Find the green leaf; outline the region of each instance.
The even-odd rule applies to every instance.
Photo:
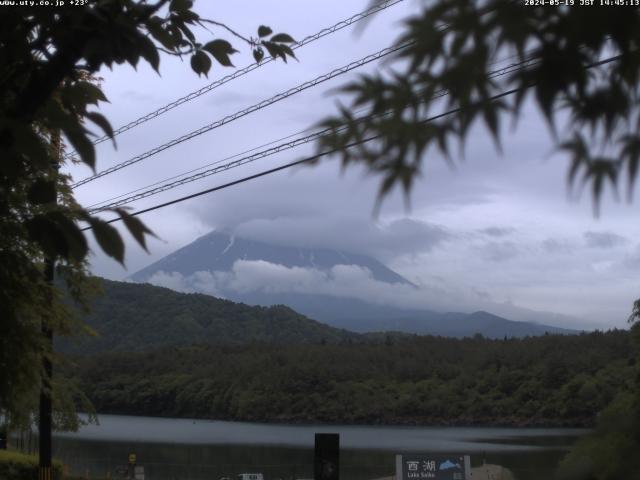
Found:
[[[108,120],[101,114],[97,112],[87,112],[85,115],[87,118],[96,124],[103,130],[105,134],[113,140],[114,135],[113,130]],[[114,144],[115,146],[115,139]]]
[[[482,108],[482,113],[484,118],[485,124],[489,130],[495,143],[496,147],[499,152],[501,151],[501,147],[499,127],[499,104],[495,103],[489,103]]]
[[[124,209],[120,208],[113,209],[119,214],[122,220],[129,231],[143,249],[148,252],[145,235],[151,235],[155,237],[154,233],[136,217],[132,216]]]
[[[271,42],[265,41],[261,43],[266,47],[266,48],[273,59],[280,57],[286,62],[286,56],[283,50],[283,46]]]
[[[220,39],[216,39],[205,44],[202,48],[211,54],[221,65],[226,66],[234,66],[228,56],[237,52],[228,41]]]
[[[39,244],[46,256],[50,258],[62,257],[66,259],[73,259],[79,261],[83,260],[88,252],[88,247],[86,239],[76,224],[63,212],[55,211],[57,212],[50,212],[44,215],[37,215],[26,222],[26,226],[30,236],[35,242]]]
[[[80,81],[73,84],[73,87],[82,97],[86,103],[93,104],[97,105],[99,101],[108,102],[108,100],[100,88],[90,82],[84,81]]]
[[[267,26],[261,25],[258,29],[258,34],[261,38],[269,35],[272,34],[272,30],[271,28]]]
[[[177,46],[177,42],[174,36],[172,36],[170,32],[165,29],[162,24],[162,20],[158,17],[152,17],[147,23],[147,29],[154,39],[160,43],[164,47],[169,50],[174,50]]]
[[[159,71],[159,66],[160,60],[158,51],[155,45],[148,37],[144,35],[140,35],[139,40],[140,52],[143,58],[151,65],[153,69],[157,72]]]
[[[67,246],[67,259],[73,259],[77,261],[82,261],[88,253],[88,245],[85,236],[79,228],[78,225],[62,212],[54,212],[55,221],[58,227],[64,236]]]
[[[640,163],[640,135],[630,134],[622,136],[621,141],[624,145],[621,151],[621,157],[627,164],[627,174],[628,178],[627,189],[627,197],[630,202],[633,196],[633,190],[638,174]]]
[[[594,212],[597,217],[599,214],[599,209],[603,190],[607,179],[616,193],[617,177],[618,172],[615,163],[609,159],[603,158],[597,158],[592,161],[589,169],[585,174],[585,180],[590,179],[592,183],[592,195],[594,204]]]
[[[91,67],[95,68],[99,68],[103,63],[110,67],[113,61],[113,50],[111,45],[105,42],[103,38],[98,36],[94,37],[90,37],[83,46],[83,57],[87,60],[87,64]]]
[[[191,44],[195,45],[196,41],[195,35],[193,33],[180,17],[174,17],[176,16],[172,17],[173,21],[173,22],[184,35],[190,40]]]
[[[21,153],[23,156],[27,157],[32,166],[40,170],[45,170],[49,169],[53,160],[47,144],[42,137],[34,132],[31,125],[20,124],[12,131],[14,143],[14,150]]]
[[[169,7],[169,10],[173,12],[182,12],[191,9],[193,6],[193,1],[191,0],[172,0]]]
[[[34,204],[41,205],[56,202],[57,196],[55,182],[51,180],[42,179],[38,179],[30,186],[28,193],[28,201]]]
[[[196,23],[200,18],[200,16],[196,13],[190,10],[186,10],[180,13],[181,17],[185,23],[192,24]]]
[[[194,72],[199,75],[203,73],[206,77],[211,66],[211,59],[202,51],[197,51],[191,58],[191,66]]]
[[[62,233],[51,219],[44,215],[37,215],[26,221],[25,225],[31,239],[39,245],[45,255],[50,258],[55,258],[59,256],[66,256],[68,253],[68,249]]]
[[[264,50],[261,48],[259,47],[253,50],[253,56],[257,63],[260,63],[264,57]]]
[[[289,35],[285,33],[279,33],[270,38],[270,41],[274,42],[285,43],[296,43],[296,41]]]
[[[559,145],[559,150],[568,152],[572,157],[567,177],[567,181],[569,189],[572,189],[576,181],[577,176],[581,169],[585,168],[588,170],[591,160],[584,137],[579,132],[574,132],[573,139],[567,141]]]
[[[87,137],[83,128],[74,127],[68,126],[67,128],[63,127],[63,132],[75,150],[80,155],[80,159],[91,168],[95,171],[95,149],[93,144]]]
[[[43,124],[51,131],[81,128],[80,119],[77,115],[72,115],[65,110],[59,102],[54,99],[49,99],[40,111]],[[86,107],[86,102],[81,102],[80,112],[84,112]]]
[[[285,55],[289,55],[291,57],[295,59],[296,58],[294,53],[292,49],[289,46],[285,45],[280,45],[280,47],[285,54]]]
[[[86,218],[92,228],[96,240],[103,251],[109,256],[113,258],[121,264],[124,265],[124,244],[118,231],[106,222],[96,217],[87,216]]]

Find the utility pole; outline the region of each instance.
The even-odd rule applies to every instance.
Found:
[[[39,480],[53,480],[52,463],[52,380],[53,369],[51,357],[53,352],[53,331],[48,318],[46,316],[41,319],[41,327],[43,346],[41,383],[39,409]],[[59,130],[51,135],[51,142],[55,157],[52,167],[52,173],[55,191],[56,180],[61,154],[61,136]],[[53,288],[54,278],[55,259],[48,256],[45,260],[44,276],[49,288]],[[49,302],[53,302],[53,297],[50,295]],[[57,203],[57,193],[53,202]]]
[[[39,415],[39,480],[52,480],[52,386],[52,364],[50,356],[53,349],[53,334],[47,318],[42,321],[43,356],[42,359],[42,373],[40,394]],[[51,285],[53,284],[54,272],[54,259],[48,258],[45,262],[45,280]]]
[[[331,433],[315,433],[315,440],[314,465],[314,480],[339,480],[340,476],[339,461],[339,434]]]

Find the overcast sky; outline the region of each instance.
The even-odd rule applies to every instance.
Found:
[[[453,170],[436,154],[425,157],[423,175],[414,187],[409,211],[397,191],[387,198],[378,217],[372,216],[379,179],[356,168],[342,174],[335,160],[285,171],[151,213],[142,217],[160,238],[150,242],[150,255],[144,252],[127,237],[126,270],[95,249],[91,267],[95,274],[119,280],[214,229],[224,229],[265,241],[298,245],[335,247],[372,255],[419,286],[444,293],[450,299],[460,298],[461,311],[491,304],[552,312],[569,317],[564,324],[583,328],[625,326],[633,300],[640,295],[637,273],[640,262],[640,245],[636,206],[605,199],[600,219],[594,217],[589,195],[571,199],[566,189],[566,159],[554,153],[545,124],[529,105],[516,130],[505,129],[503,155],[499,156],[482,128],[472,131],[464,160]],[[349,28],[296,50],[299,61],[270,63],[160,117],[117,137],[117,151],[107,141],[98,147],[98,170],[105,169],[165,142],[390,45],[401,31],[401,20],[419,9],[420,3],[407,0],[375,16],[361,32]],[[298,132],[336,111],[333,90],[359,73],[382,67],[373,64],[292,97],[75,190],[80,203],[87,206]],[[163,57],[160,77],[143,64],[136,71],[126,65],[102,72],[103,89],[111,102],[100,108],[115,128],[228,74],[232,70],[213,66],[208,79],[196,77],[186,61]],[[223,22],[250,36],[261,23],[300,39],[367,8],[365,0],[261,1],[208,2],[200,0],[195,9],[203,16]],[[137,210],[294,160],[313,151],[313,146],[303,146],[132,204]],[[214,34],[229,39],[240,52],[232,58],[240,68],[252,62],[250,49],[221,30]],[[82,166],[72,168],[75,181],[90,175],[90,170]]]

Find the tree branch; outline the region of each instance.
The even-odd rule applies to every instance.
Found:
[[[251,46],[252,46],[256,43],[248,39],[235,31],[226,25],[222,23],[215,21],[207,19],[202,19],[202,18],[198,20],[200,23],[204,22],[212,24],[220,27],[225,29],[232,34],[238,38],[242,40]]]
[[[184,55],[191,54],[195,52],[196,51],[193,47],[188,50],[182,51],[174,51],[168,50],[162,47],[157,46],[156,48],[160,51],[167,54],[174,56],[181,57]]]
[[[14,110],[7,113],[14,117],[29,121],[38,109],[51,95],[66,76],[70,75],[75,68],[77,63],[82,57],[82,48],[91,37],[92,32],[76,31],[74,35],[66,38],[60,45],[56,46],[56,52],[51,57],[44,68],[32,74],[16,100]],[[159,0],[157,3],[146,9],[138,16],[137,23],[141,24],[145,22],[162,7],[167,4],[169,0]]]

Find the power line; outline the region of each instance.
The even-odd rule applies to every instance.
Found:
[[[143,190],[148,189],[193,173],[214,165],[218,165],[222,163],[272,145],[276,143],[285,141],[302,134],[313,130],[313,127],[309,127],[294,133],[252,148],[209,163],[182,173],[175,175],[153,183],[90,205],[84,208],[95,211],[102,209],[102,205],[134,194]],[[533,50],[529,50],[525,56],[525,60],[510,64],[505,67],[492,71],[487,74],[488,78],[492,78],[513,72],[534,65],[539,60],[534,56],[530,55]],[[508,57],[496,60],[488,64],[491,66],[506,62],[520,55],[515,54]],[[354,110],[356,114],[366,110],[366,106],[361,108]],[[433,99],[439,98],[442,91],[434,93]]]
[[[151,196],[206,177],[224,171],[282,152],[313,141],[317,139],[328,132],[328,128],[324,130],[287,142],[239,159],[187,177],[180,175],[180,179],[170,183],[165,183],[161,185],[127,197],[89,210],[91,214],[117,207]]]
[[[151,196],[206,177],[214,174],[234,168],[313,141],[329,131],[329,128],[276,146],[211,169],[202,171],[187,177],[187,175],[212,165],[217,165],[229,159],[234,158],[280,141],[285,140],[309,130],[307,129],[239,154],[216,161],[204,166],[144,187],[92,205],[89,208],[90,214],[120,206]],[[494,78],[527,68],[536,63],[538,59],[528,59],[517,64],[512,64],[499,70],[489,72],[488,78]],[[441,91],[433,95],[432,99],[440,98],[449,92]],[[355,120],[359,122],[372,117],[366,116]],[[392,112],[386,112],[375,116],[385,116]],[[149,189],[137,194],[145,188]],[[174,178],[179,180],[171,182]],[[98,208],[90,209],[95,206]]]
[[[267,57],[259,63],[253,63],[205,86],[186,95],[154,111],[144,115],[114,130],[113,135],[114,137],[138,126],[198,97],[213,90],[262,66],[263,66],[275,60],[271,57]],[[374,14],[396,5],[405,0],[387,0],[364,11],[354,15],[331,26],[323,29],[314,34],[307,36],[291,47],[295,50],[314,41],[336,32]],[[107,134],[92,141],[95,146],[96,145],[111,139]],[[73,157],[76,152],[71,152],[63,156],[65,160]]]
[[[350,148],[381,138],[382,134],[377,134],[348,144],[343,147],[333,149],[323,152],[292,162],[257,173],[234,181],[185,196],[128,214],[131,216],[136,216],[156,210],[210,193],[240,184],[296,166],[316,161],[321,158],[341,151]],[[530,85],[523,87],[519,87],[493,96],[483,100],[479,103],[494,101],[530,87],[534,85]],[[448,111],[424,120],[419,123],[427,123],[461,111],[471,106],[462,106]],[[104,223],[113,223],[121,220],[121,216],[107,221]],[[80,230],[85,231],[93,228],[89,226]]]
[[[398,51],[412,44],[411,42],[389,47],[355,61],[290,89],[230,115],[170,141],[96,174],[85,178],[71,185],[73,189],[141,161],[174,146],[179,144],[264,108],[305,90],[309,89],[329,80]]]
[[[288,150],[315,140],[327,133],[331,129],[325,129],[255,153],[222,165],[219,164],[225,161],[259,149],[282,140],[286,140],[309,130],[307,129],[302,131],[239,154],[216,161],[204,166],[133,191],[89,206],[89,213],[95,213],[127,204],[177,187],[257,160]],[[494,78],[528,68],[540,61],[535,58],[531,58],[488,73],[487,78]],[[449,94],[445,89],[433,94],[432,99],[436,99]],[[219,166],[188,176],[185,176],[213,165]],[[365,116],[355,120],[360,122],[373,116]],[[375,116],[385,116],[392,112],[388,111]]]
[[[226,117],[219,121],[192,132],[133,158],[112,167],[104,171],[87,178],[83,179],[76,183],[71,185],[72,189],[97,179],[145,159],[177,144],[181,143],[201,134],[249,114],[255,111],[308,88],[310,88],[353,69],[392,53],[413,45],[416,42],[406,42],[406,43],[389,47],[331,72],[299,86],[291,89],[253,106]],[[495,7],[482,9],[481,15],[487,14],[495,9]],[[442,24],[437,27],[441,30],[445,30],[451,27],[447,24]]]
[[[313,127],[309,127],[291,134],[252,148],[226,157],[209,163],[204,165],[172,176],[122,194],[117,195],[102,201],[97,202],[86,207],[85,208],[91,211],[101,209],[101,205],[132,195],[143,190],[148,189],[199,171],[210,166],[217,165],[248,154],[283,141],[285,141],[302,134],[313,130]]]
[[[350,148],[381,138],[382,134],[377,134],[348,144],[343,147],[333,149],[323,152],[267,170],[221,185],[204,190],[128,214],[131,216],[136,216],[153,211],[204,195],[240,184],[296,166],[316,161],[321,158],[341,151]],[[499,99],[525,90],[535,86],[535,82],[530,84],[508,90],[479,101],[471,105],[460,106],[418,122],[422,124],[437,120],[446,116],[460,112],[468,108],[476,107],[487,102],[492,102]],[[585,70],[604,65],[615,61],[623,57],[623,53],[585,66]],[[113,223],[122,220],[121,216],[107,221],[104,223]],[[93,228],[89,226],[81,229],[82,232]]]

